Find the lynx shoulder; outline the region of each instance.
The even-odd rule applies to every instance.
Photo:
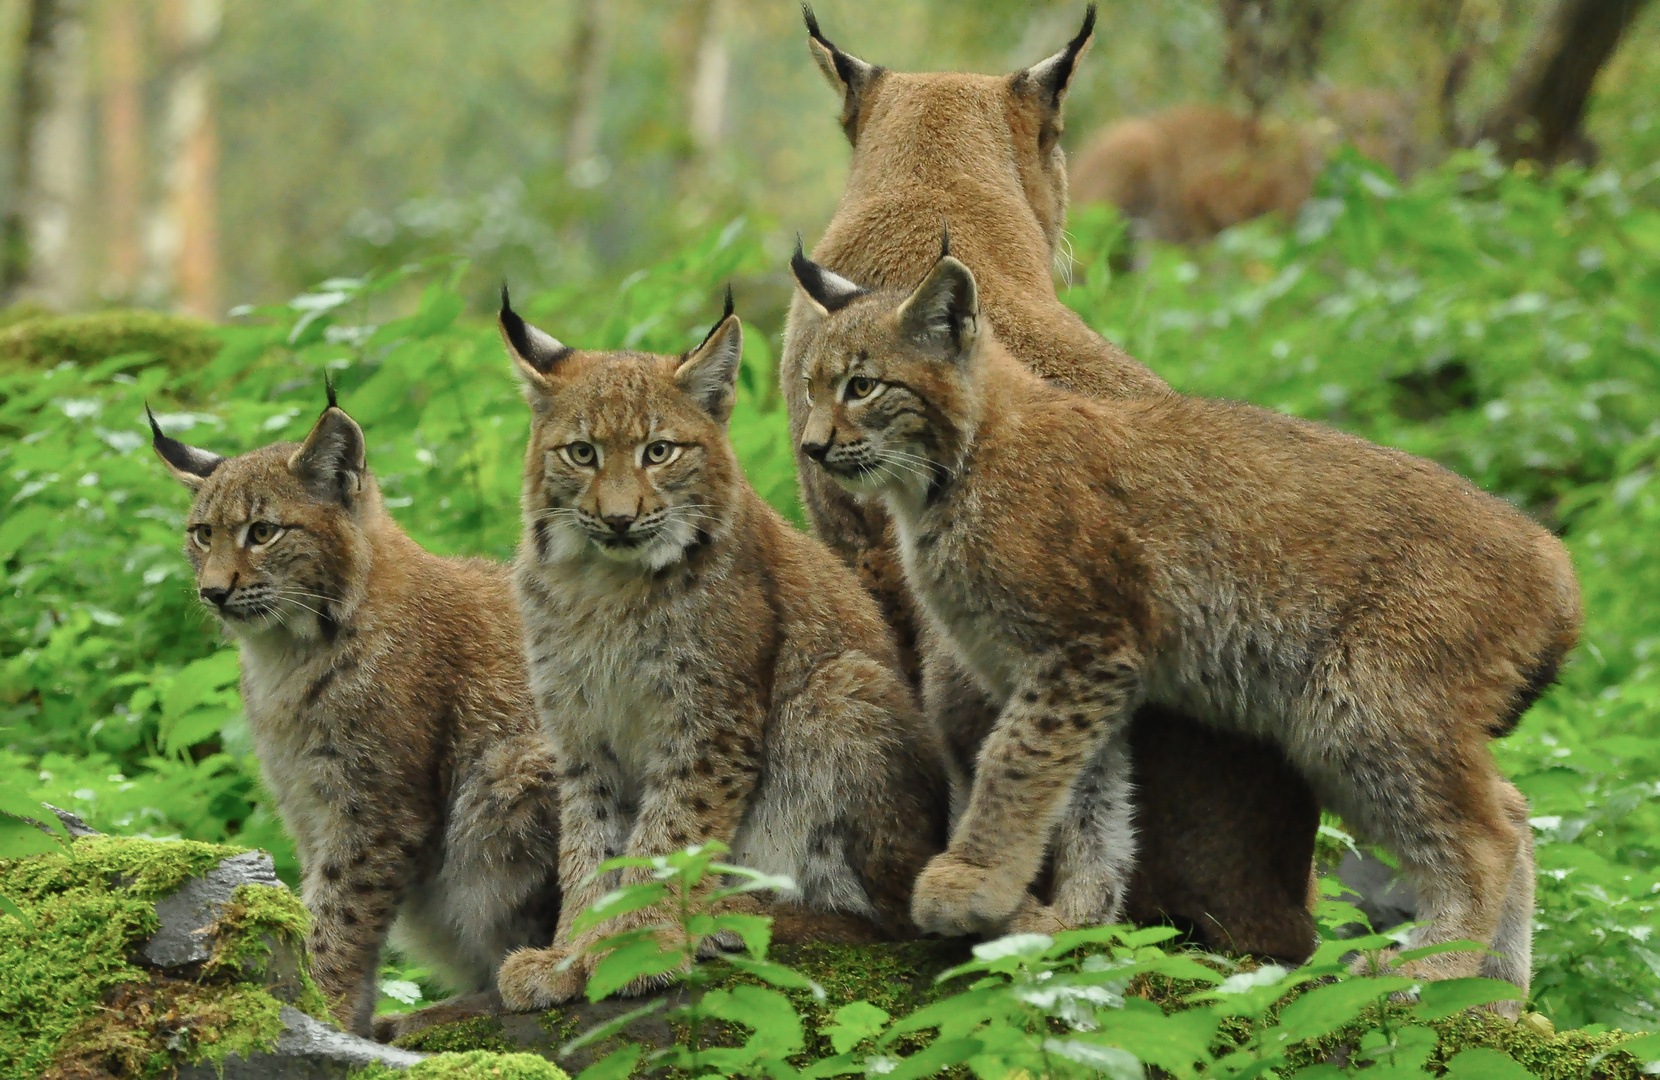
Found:
[[[870,597],[822,545],[790,527],[748,487],[727,436],[743,339],[728,296],[727,313],[698,348],[682,356],[575,351],[527,324],[504,301],[500,324],[533,412],[523,488],[524,533],[515,575],[537,708],[561,760],[563,914],[555,948],[517,952],[502,968],[502,995],[521,1009],[566,1000],[580,991],[595,957],[560,972],[560,961],[593,939],[660,919],[648,909],[573,939],[570,921],[620,880],[594,871],[613,855],[654,856],[713,839],[728,845],[736,863],[792,878],[800,891],[788,904],[837,925],[842,916],[886,937],[911,934],[910,895],[915,876],[944,842],[947,795],[942,750],[913,705],[890,635]]]
[[[998,924],[1020,901],[1048,842],[1058,844],[1057,903],[1067,917],[1111,917],[1134,852],[1124,809],[1123,731],[1131,708],[1146,702],[1272,740],[1343,820],[1394,852],[1421,899],[1420,946],[1470,938],[1494,953],[1444,952],[1411,965],[1426,978],[1483,974],[1529,984],[1533,865],[1526,802],[1498,771],[1488,746],[1546,689],[1576,639],[1581,619],[1577,582],[1561,543],[1512,507],[1435,464],[1273,412],[1173,395],[1142,401],[1088,401],[1039,380],[1006,353],[980,320],[973,272],[945,255],[917,289],[857,297],[827,318],[805,374],[815,406],[804,425],[803,452],[847,488],[883,500],[896,524],[907,579],[933,623],[1000,709],[950,846],[919,879],[913,912],[923,929],[959,933]],[[879,467],[897,455],[911,466],[903,473]]]
[[[277,443],[228,459],[165,436],[152,417],[154,449],[173,474],[194,492],[184,542],[201,598],[240,650],[243,700],[260,765],[301,861],[303,898],[315,921],[309,945],[315,976],[346,1026],[366,1034],[375,1003],[380,950],[390,932],[403,950],[438,967],[457,988],[485,989],[510,948],[549,942],[558,910],[556,761],[535,720],[520,645],[520,625],[506,567],[484,561],[437,558],[412,542],[387,513],[366,461],[363,431],[332,399],[304,444]]]

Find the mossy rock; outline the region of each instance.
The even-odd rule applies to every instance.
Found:
[[[0,915],[0,1078],[160,1077],[189,1062],[219,1063],[232,1054],[248,1055],[272,1045],[285,1028],[280,1013],[286,1004],[318,1018],[327,1015],[326,1004],[305,970],[303,945],[308,919],[303,904],[283,886],[242,886],[215,907],[202,936],[214,946],[187,963],[153,964],[144,951],[162,924],[156,905],[243,853],[242,849],[202,843],[89,836],[74,839],[63,851],[0,862],[0,891],[24,916]]]
[[[208,364],[219,352],[222,343],[213,325],[201,320],[153,311],[123,309],[76,315],[50,315],[32,311],[13,323],[0,316],[0,368],[49,368],[67,360],[87,367],[114,357],[142,354],[176,372],[196,370]]]

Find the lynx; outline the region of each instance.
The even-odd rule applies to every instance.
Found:
[[[514,953],[500,971],[502,996],[519,1009],[563,1002],[581,991],[597,957],[558,970],[561,961],[601,936],[656,923],[662,916],[647,909],[573,939],[571,920],[624,878],[593,876],[601,861],[617,855],[659,855],[711,839],[726,843],[739,864],[794,879],[807,911],[864,920],[892,938],[914,934],[908,906],[915,877],[945,841],[944,750],[916,711],[890,635],[871,599],[821,545],[792,528],[748,487],[727,437],[743,338],[728,292],[726,313],[698,348],[682,356],[575,351],[524,322],[504,299],[499,324],[533,412],[523,491],[524,535],[515,571],[535,701],[561,760],[563,912],[554,948]]]
[[[229,459],[167,437],[151,415],[154,451],[194,494],[184,540],[201,598],[240,649],[242,698],[262,771],[301,861],[303,899],[315,920],[309,943],[315,978],[344,1026],[367,1035],[374,1007],[379,953],[390,931],[400,948],[440,967],[457,987],[487,988],[502,957],[513,947],[549,942],[558,910],[556,764],[531,703],[507,568],[483,560],[438,558],[413,543],[388,514],[366,461],[363,431],[337,404],[331,386],[327,408],[303,444],[277,443]]]
[[[805,11],[812,56],[842,100],[842,126],[853,148],[848,186],[814,257],[838,273],[881,286],[910,286],[933,264],[942,220],[950,220],[957,252],[980,274],[985,315],[1015,356],[1038,374],[1079,392],[1102,397],[1156,396],[1169,392],[1160,378],[1091,330],[1057,298],[1051,273],[1067,204],[1067,172],[1059,144],[1066,87],[1093,39],[1093,6],[1078,34],[1062,50],[1034,66],[1007,76],[899,73],[866,63],[826,39],[810,10]],[[1145,840],[1128,911],[1137,920],[1170,919],[1213,946],[1300,961],[1314,946],[1308,887],[1319,811],[1306,785],[1275,748],[1235,733],[1209,730],[1172,711],[1149,707],[1136,717],[1137,818]],[[928,713],[947,736],[960,773],[968,771],[996,713],[947,652],[918,639],[919,627],[881,502],[850,495],[798,456],[804,504],[817,535],[858,572],[893,625],[910,678],[921,682]],[[819,320],[804,297],[792,304],[782,363],[782,384],[797,442],[807,413],[803,359],[812,348]],[[1226,762],[1220,771],[1195,767]]]
[[[1122,740],[1130,710],[1145,700],[1273,740],[1343,819],[1394,852],[1421,899],[1418,945],[1471,938],[1495,953],[1443,952],[1410,966],[1420,978],[1485,974],[1528,986],[1534,862],[1525,800],[1498,772],[1486,742],[1509,731],[1548,684],[1576,639],[1581,617],[1577,582],[1561,543],[1513,508],[1434,464],[1268,410],[1172,395],[1134,401],[1089,401],[1041,380],[1008,354],[980,316],[973,272],[946,253],[915,290],[864,291],[821,272],[800,277],[828,309],[804,367],[814,406],[803,425],[802,452],[849,490],[881,498],[894,518],[907,577],[933,623],[1001,709],[981,752],[969,805],[917,885],[913,913],[923,930],[961,934],[1000,924],[1022,901],[1050,839],[1078,855],[1057,867],[1056,906],[1073,921],[1112,917],[1128,860]]]

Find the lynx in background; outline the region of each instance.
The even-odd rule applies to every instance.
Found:
[[[806,19],[812,56],[842,101],[842,126],[853,148],[847,188],[814,256],[831,270],[871,285],[908,288],[924,275],[937,257],[940,223],[951,222],[955,250],[979,275],[985,317],[1018,360],[1040,375],[1081,393],[1107,397],[1159,396],[1169,389],[1155,374],[1089,328],[1055,293],[1052,271],[1067,206],[1067,170],[1060,144],[1066,88],[1093,40],[1094,7],[1073,40],[1046,60],[1006,76],[959,73],[898,73],[868,63],[831,44],[808,9]],[[1209,730],[1170,710],[1147,708],[1135,719],[1136,818],[1147,839],[1126,912],[1138,920],[1171,920],[1212,946],[1301,962],[1315,945],[1308,892],[1318,814],[1311,792],[1276,748],[1235,733]],[[947,737],[960,771],[968,772],[997,714],[946,650],[930,647],[906,587],[886,513],[879,500],[854,498],[798,454],[803,501],[816,533],[860,575],[894,628],[910,677],[922,683],[929,714]],[[794,299],[786,334],[781,380],[797,445],[808,410],[803,363],[819,331],[820,314],[806,297]]]
[[[777,936],[841,936],[850,922],[867,936],[909,937],[911,892],[917,873],[945,843],[947,790],[942,749],[915,709],[890,636],[869,596],[823,546],[791,527],[748,487],[727,437],[743,336],[728,293],[726,314],[698,348],[682,356],[577,351],[526,324],[502,299],[501,329],[534,411],[522,492],[525,530],[514,580],[525,620],[532,689],[563,766],[561,879],[566,895],[556,947],[509,956],[500,975],[503,997],[516,1008],[546,1006],[578,995],[598,958],[591,953],[561,972],[559,962],[599,937],[661,922],[662,913],[640,910],[572,940],[570,921],[616,885],[617,876],[593,877],[601,861],[618,855],[655,856],[713,839],[728,844],[734,862],[794,879],[808,914],[776,928]]]
[[[1063,917],[1100,908],[1094,882],[1122,874],[1127,798],[1120,746],[1132,708],[1146,700],[1275,741],[1343,820],[1394,852],[1421,899],[1418,945],[1472,938],[1496,953],[1443,952],[1410,965],[1425,978],[1489,974],[1528,987],[1534,870],[1526,801],[1499,773],[1486,743],[1505,732],[1552,681],[1581,624],[1577,582],[1562,544],[1516,510],[1435,464],[1270,411],[1173,395],[1136,401],[1091,402],[1043,382],[1009,355],[981,319],[972,272],[945,254],[917,290],[847,296],[827,318],[804,368],[814,406],[803,429],[803,452],[850,490],[883,499],[894,519],[908,579],[935,624],[1002,710],[982,752],[968,808],[918,883],[913,913],[924,930],[961,934],[996,925],[1021,903],[1051,838],[1076,830],[1096,835],[1103,872],[1072,865],[1054,886]],[[896,455],[914,466],[902,472],[879,467]]]
[[[153,448],[177,478],[194,492],[184,542],[202,599],[240,648],[242,698],[262,771],[301,860],[303,898],[315,921],[309,944],[313,973],[343,1026],[368,1035],[380,952],[390,929],[400,950],[438,967],[457,988],[488,988],[501,959],[511,948],[549,942],[558,910],[556,768],[532,710],[507,568],[491,562],[434,557],[409,539],[388,514],[366,463],[363,431],[335,402],[331,387],[328,406],[303,445],[281,442],[228,459],[165,436],[152,415]]]

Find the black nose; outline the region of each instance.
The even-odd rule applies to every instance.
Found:
[[[230,593],[229,588],[217,587],[204,587],[199,590],[199,594],[202,599],[218,607],[223,607]]]
[[[823,461],[830,447],[830,442],[802,442],[801,447],[802,452],[811,459],[817,462]]]
[[[636,518],[631,515],[603,515],[602,519],[617,535],[625,535]]]

